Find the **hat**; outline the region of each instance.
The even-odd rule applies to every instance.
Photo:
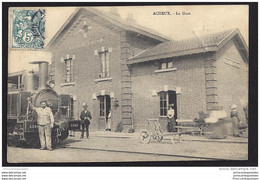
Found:
[[[230,110],[233,110],[237,108],[237,105],[234,104],[233,105],[232,104],[230,108],[232,109]]]
[[[169,107],[174,107],[174,104],[169,104]]]
[[[83,108],[84,107],[88,105],[85,103],[82,104]]]

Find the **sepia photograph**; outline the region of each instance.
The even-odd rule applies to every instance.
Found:
[[[249,119],[249,5],[181,5],[101,6],[34,6],[8,7],[8,75],[6,131],[6,153],[7,163],[14,165],[22,163],[77,163],[132,162],[170,162],[247,161],[249,154],[249,123],[258,119]]]

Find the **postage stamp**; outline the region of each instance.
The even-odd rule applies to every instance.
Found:
[[[11,46],[12,48],[21,49],[43,49],[44,47],[45,33],[45,9],[32,10],[18,9],[13,9],[12,26],[12,32],[11,30],[12,35]]]

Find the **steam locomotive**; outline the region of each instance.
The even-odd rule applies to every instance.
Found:
[[[47,101],[48,106],[50,107],[53,113],[55,122],[52,131],[52,140],[53,146],[58,144],[67,138],[69,134],[69,130],[75,130],[80,128],[80,121],[73,120],[72,116],[73,102],[71,95],[67,94],[59,94],[53,89],[54,85],[54,80],[49,80],[48,71],[48,62],[44,61],[35,61],[30,64],[39,64],[39,75],[37,76],[34,72],[30,72],[26,73],[22,76],[22,84],[20,84],[21,88],[19,88],[14,91],[14,84],[8,82],[8,94],[7,121],[7,129],[8,137],[7,141],[8,145],[12,146],[23,145],[28,145],[31,147],[39,147],[40,145],[37,123],[37,113],[29,108],[29,104],[31,101],[34,107],[40,107],[40,101]]]

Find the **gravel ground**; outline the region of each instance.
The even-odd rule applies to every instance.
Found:
[[[197,160],[199,159],[191,158],[195,156],[202,160],[206,160],[202,158],[211,158],[233,160],[247,160],[248,154],[248,145],[245,143],[228,143],[206,142],[183,141],[182,143],[171,144],[171,140],[163,140],[159,143],[154,141],[148,144],[142,144],[138,137],[127,137],[123,138],[113,137],[105,137],[91,136],[90,139],[80,139],[77,137],[70,137],[66,140],[58,147],[52,151],[33,149],[27,149],[12,147],[8,147],[7,156],[8,162],[61,162],[105,162],[140,161],[174,161]],[[123,151],[126,151],[148,153],[154,153],[152,154],[140,154],[132,153],[130,154]],[[170,155],[174,155],[185,156],[181,157],[168,156]],[[153,154],[161,154],[159,156]],[[114,152],[119,151],[121,152]]]
[[[91,150],[73,149],[56,149],[53,151],[43,151],[36,149],[26,149],[10,147],[8,149],[8,162],[13,163],[27,163],[50,162],[61,162],[65,163],[74,162],[124,162],[128,161],[132,162],[145,161],[183,161],[190,160],[190,158],[180,157],[159,156],[157,155],[133,154],[117,152],[111,152]],[[200,160],[199,158],[195,160]]]

